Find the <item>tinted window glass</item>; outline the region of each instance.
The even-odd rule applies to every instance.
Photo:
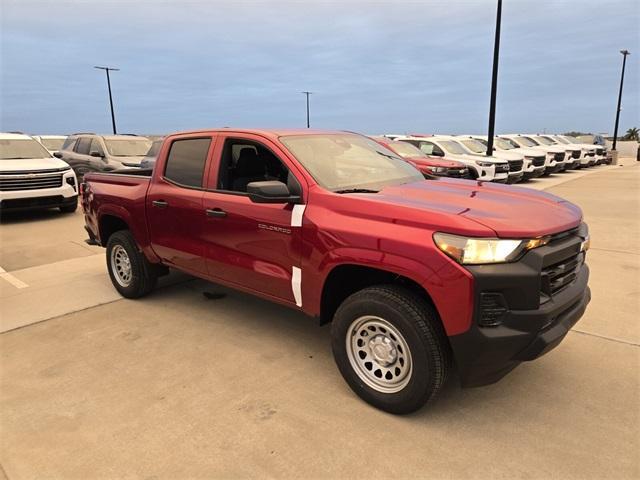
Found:
[[[165,168],[165,178],[184,186],[201,187],[202,185],[204,169],[211,140],[210,138],[177,140],[172,143]]]
[[[96,152],[104,156],[104,152],[102,147],[98,139],[94,138],[91,143],[90,152]]]
[[[73,137],[73,138],[70,137],[66,139],[62,147],[63,150],[73,150],[73,148],[77,140],[77,137]]]
[[[80,139],[76,145],[75,150],[75,152],[80,154],[89,155],[90,148],[91,142],[91,138],[80,138]]]

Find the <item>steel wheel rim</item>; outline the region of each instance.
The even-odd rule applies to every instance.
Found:
[[[405,339],[396,327],[382,318],[375,316],[363,316],[354,320],[348,328],[346,338],[346,347],[349,360],[352,368],[361,380],[371,388],[382,393],[395,393],[403,389],[410,382],[412,370],[412,361],[410,349]]]
[[[132,278],[132,272],[131,263],[127,252],[124,247],[120,245],[115,245],[112,250],[110,257],[111,267],[117,282],[123,287],[126,287],[130,285]]]

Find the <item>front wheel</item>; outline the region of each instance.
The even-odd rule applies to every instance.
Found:
[[[342,375],[354,392],[371,405],[391,413],[404,414],[415,411],[434,398],[444,383],[451,366],[451,357],[449,345],[438,316],[434,309],[425,299],[408,289],[393,285],[383,285],[364,289],[348,297],[337,310],[332,323],[332,346],[335,360]]]
[[[114,286],[123,297],[130,298],[139,298],[149,293],[154,287],[158,277],[152,264],[150,264],[144,255],[138,248],[132,235],[127,229],[116,232],[109,237],[106,248],[107,264],[109,275]]]

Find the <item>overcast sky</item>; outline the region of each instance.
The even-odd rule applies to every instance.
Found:
[[[111,128],[104,72],[91,68],[95,65],[112,65],[122,70],[111,74],[118,130],[125,133],[159,133],[196,128],[231,126],[297,127],[305,125],[304,89],[315,92],[311,98],[312,126],[375,133],[429,132],[452,133],[483,133],[487,128],[496,0],[350,1],[157,2],[0,0],[1,31],[0,130],[20,130],[31,133],[108,132]],[[629,48],[620,130],[640,125],[640,72],[640,2],[636,0],[504,0],[496,130],[500,133],[568,130],[612,133],[622,57],[618,50]]]

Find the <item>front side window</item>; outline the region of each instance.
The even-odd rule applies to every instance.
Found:
[[[172,143],[166,162],[164,177],[169,180],[183,186],[201,188],[203,182],[204,170],[211,142],[211,138],[195,138],[189,139],[177,140]]]
[[[40,143],[33,139],[0,139],[0,160],[31,159],[48,158],[52,156],[49,153]]]
[[[320,186],[333,191],[348,190],[357,188],[379,190],[387,186],[404,184],[424,179],[423,175],[411,165],[389,150],[376,142],[366,137],[353,134],[315,134],[280,137],[282,142],[316,181]]]
[[[75,147],[75,152],[79,154],[85,155],[89,155],[90,152],[91,138],[83,137],[85,138],[80,138]]]
[[[67,137],[67,138],[64,142],[61,148],[63,150],[73,150],[73,148],[77,140],[77,137]]]
[[[99,140],[97,138],[93,138],[91,144],[90,149],[90,153],[94,153],[95,152],[103,156],[104,156],[104,151],[101,145]]]
[[[152,143],[151,141],[145,138],[137,138],[112,139],[105,139],[106,147],[110,155],[117,157],[136,156],[144,157],[151,147]]]

